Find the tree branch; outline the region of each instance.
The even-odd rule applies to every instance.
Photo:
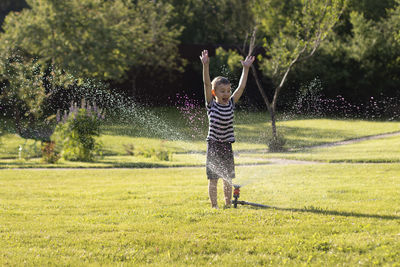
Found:
[[[257,74],[256,69],[254,65],[251,65],[252,74],[256,82],[256,84],[261,95],[269,111],[270,109],[271,111],[271,104],[262,86]]]
[[[253,63],[251,66],[251,71],[254,78],[256,82],[257,87],[269,111],[270,109],[271,111],[271,104],[263,88],[260,80],[257,74],[257,71]],[[256,37],[257,27],[254,27],[252,35],[250,39],[249,46],[249,50],[247,54],[249,56],[253,54],[255,46]],[[247,34],[242,48],[239,47],[239,51],[240,50],[242,55],[245,56],[245,49],[248,37],[248,34]]]
[[[299,59],[301,55],[305,52],[307,47],[307,42],[302,49],[298,54],[291,62],[288,67],[278,87],[276,87],[272,103],[272,108],[275,109],[278,96],[285,82],[290,71],[293,66]]]
[[[255,46],[256,34],[257,30],[257,26],[255,26],[253,30],[253,32],[250,40],[249,47],[248,56],[251,56],[253,53]]]

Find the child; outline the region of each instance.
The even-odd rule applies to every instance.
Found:
[[[254,56],[247,56],[245,60],[241,62],[243,69],[238,88],[231,94],[231,84],[227,78],[219,76],[210,81],[209,70],[209,63],[208,50],[203,50],[200,57],[203,67],[203,74],[204,90],[208,117],[209,119],[209,129],[207,139],[207,158],[206,167],[207,177],[209,181],[208,189],[212,208],[218,208],[217,201],[217,186],[218,178],[222,178],[225,198],[225,207],[231,207],[232,189],[232,179],[235,178],[234,161],[232,148],[232,144],[235,140],[233,126],[233,115],[234,105],[239,99],[243,93],[247,80],[249,68],[254,61]]]

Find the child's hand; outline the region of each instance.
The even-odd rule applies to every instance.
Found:
[[[254,62],[255,58],[254,56],[247,56],[245,60],[243,60],[245,61],[241,60],[241,63],[244,68],[249,68],[252,64]]]
[[[208,64],[209,64],[208,50],[203,50],[200,57],[201,61],[203,65]]]

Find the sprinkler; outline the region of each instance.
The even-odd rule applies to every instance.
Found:
[[[237,209],[238,199],[240,195],[240,187],[242,186],[238,185],[233,185],[234,187],[233,197],[234,199],[232,202],[234,206],[235,209],[236,207]]]
[[[240,185],[235,185],[234,183],[233,187],[234,187],[233,197],[232,204],[234,205],[234,209],[235,207],[236,209],[238,204],[245,205],[249,205],[257,207],[267,208],[271,208],[270,206],[264,205],[261,204],[248,202],[244,201],[240,201],[238,200],[240,195]]]

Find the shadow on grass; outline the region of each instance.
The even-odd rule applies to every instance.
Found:
[[[332,210],[328,210],[320,208],[314,207],[307,207],[299,209],[297,208],[284,208],[280,207],[263,205],[254,203],[256,205],[260,205],[258,206],[253,206],[250,204],[251,208],[256,209],[271,209],[283,211],[286,211],[302,213],[309,213],[325,215],[336,216],[352,217],[363,218],[384,219],[385,220],[400,220],[400,216],[392,215],[387,215],[369,214],[353,212],[340,211]]]
[[[97,168],[168,168],[187,167],[201,167],[201,165],[191,164],[187,165],[183,164],[165,164],[161,163],[141,162],[136,162],[132,163],[128,162],[124,163],[120,163],[112,161],[101,161],[101,163],[106,164],[110,164],[108,165],[103,167],[101,166]],[[95,168],[97,167],[88,167],[91,168]]]
[[[136,162],[138,163],[127,163],[105,162],[104,161],[99,164],[105,164],[103,165],[85,166],[77,164],[77,165],[50,164],[41,163],[13,162],[0,162],[0,169],[9,168],[61,168],[59,169],[66,168],[90,169],[103,168],[159,168],[170,167],[164,164],[150,163]],[[97,163],[92,163],[95,164]]]
[[[354,133],[346,130],[337,130],[333,131],[330,129],[321,129],[300,127],[288,126],[278,126],[278,133],[280,133],[286,138],[287,146],[291,148],[306,148],[312,146],[321,145],[333,142],[355,138]],[[266,144],[268,139],[272,136],[270,127],[265,127],[261,125],[255,125],[250,127],[237,127],[236,134],[238,137],[238,142],[243,142],[259,144]]]
[[[156,138],[168,140],[195,141],[205,141],[207,134],[208,124],[202,125],[183,126],[171,125],[168,130],[154,129],[137,125],[128,125],[116,124],[114,125],[107,125],[103,127],[103,133],[108,135],[117,136],[137,137],[148,138]],[[287,138],[287,146],[291,148],[303,148],[330,143],[329,139],[333,142],[354,138],[354,133],[344,130],[338,130],[334,131],[327,129],[321,129],[286,126],[279,126],[277,131]],[[271,135],[271,129],[261,124],[250,125],[238,125],[235,129],[235,135],[237,138],[237,142],[242,142],[254,144],[266,144]]]
[[[109,161],[103,161],[101,162],[97,162],[97,164],[103,164],[101,165],[96,165],[96,162],[92,163],[94,165],[71,165],[55,164],[37,163],[15,162],[0,162],[0,169],[94,169],[129,168],[133,169],[148,168],[172,168],[195,167],[202,167],[202,164],[171,164],[153,163],[143,162],[125,163],[121,163]]]

